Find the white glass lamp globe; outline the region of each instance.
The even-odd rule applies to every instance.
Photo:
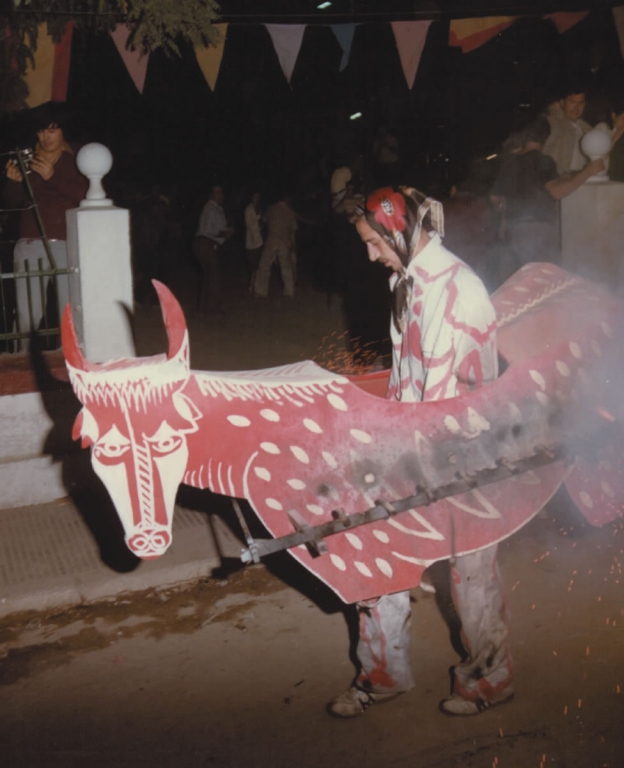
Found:
[[[110,149],[99,143],[90,143],[82,147],[77,154],[76,159],[77,166],[81,173],[89,179],[90,185],[84,200],[80,202],[81,207],[112,206],[112,201],[107,199],[102,184],[102,178],[111,170],[113,159]]]
[[[609,134],[601,128],[596,127],[587,132],[581,139],[581,148],[584,154],[591,160],[602,159],[606,161],[611,148],[611,138]],[[589,178],[588,181],[593,182],[608,180],[608,175],[606,169],[605,170]]]

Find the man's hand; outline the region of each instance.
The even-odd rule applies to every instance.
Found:
[[[50,162],[36,155],[35,155],[31,161],[30,168],[39,175],[47,182],[54,174],[54,165]]]
[[[21,172],[18,167],[14,164],[12,160],[9,160],[5,167],[5,173],[7,178],[13,181],[19,182],[23,182],[23,177]]]

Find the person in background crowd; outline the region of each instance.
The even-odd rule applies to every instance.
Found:
[[[198,294],[198,310],[210,313],[225,314],[221,284],[221,274],[219,256],[219,248],[232,236],[234,229],[228,225],[223,207],[224,197],[224,189],[220,184],[216,184],[211,187],[210,198],[202,210],[192,248],[194,256],[202,271],[202,278]]]
[[[371,193],[365,201],[354,200],[349,215],[367,249],[370,260],[384,265],[392,271],[390,282],[394,303],[390,330],[393,344],[392,366],[387,397],[404,403],[448,399],[496,380],[498,373],[495,312],[484,286],[471,268],[443,247],[444,220],[442,204],[409,187],[387,187]],[[496,562],[496,545],[455,559],[451,567],[454,605],[461,620],[466,656],[454,669],[453,694],[440,702],[440,710],[447,715],[470,716],[511,700],[514,694],[512,664],[507,644],[506,610]],[[410,595],[407,590],[358,603],[359,631],[356,653],[360,669],[351,687],[328,704],[329,714],[346,719],[363,713],[368,706],[389,701],[415,686],[408,653],[411,638]]]
[[[521,148],[511,152],[504,157],[499,174],[491,190],[491,201],[494,209],[502,213],[504,223],[501,235],[507,242],[513,256],[516,269],[532,261],[559,262],[559,238],[557,201],[570,194],[583,184],[587,179],[605,169],[602,160],[591,161],[581,170],[573,174],[558,175],[554,160],[542,152],[550,132],[549,121],[544,117],[540,117],[526,128],[522,135]]]
[[[244,212],[245,232],[245,246],[246,264],[250,281],[253,281],[254,276],[259,264],[263,245],[262,226],[264,219],[261,209],[261,197],[259,192],[254,192]]]
[[[377,184],[381,186],[389,185],[397,182],[400,169],[399,143],[397,138],[391,134],[385,125],[381,125],[378,129],[378,134],[373,144],[373,154],[375,162],[375,175]]]
[[[57,102],[48,102],[32,110],[30,117],[36,140],[28,174],[34,200],[40,213],[43,231],[37,221],[21,170],[14,160],[9,160],[5,168],[6,182],[4,190],[4,197],[9,207],[22,209],[19,220],[19,239],[14,251],[14,268],[16,272],[28,272],[51,269],[53,265],[59,269],[67,268],[66,229],[65,211],[78,207],[90,184],[77,168],[75,158],[76,147],[70,145],[66,139],[68,116],[65,105]],[[20,332],[34,332],[39,328],[47,309],[42,300],[42,295],[51,297],[48,292],[51,277],[16,278],[17,327]],[[53,306],[58,302],[59,317],[69,300],[69,283],[67,275],[57,275],[54,279],[56,294]],[[43,238],[47,238],[54,262],[50,263]],[[28,350],[28,339],[20,339],[20,350]]]
[[[557,173],[560,175],[581,170],[585,166],[587,159],[582,153],[580,147],[580,139],[591,127],[582,117],[586,104],[586,92],[580,84],[569,88],[559,103],[559,111],[550,103],[548,112],[546,116],[550,126],[550,133],[543,147],[544,154],[550,157],[555,161]]]
[[[293,297],[296,277],[296,232],[298,228],[298,221],[309,224],[314,223],[300,216],[292,207],[292,198],[289,194],[285,194],[275,203],[268,208],[266,214],[266,221],[267,229],[266,240],[252,286],[254,296],[263,297],[268,297],[271,268],[276,259],[279,265],[283,284],[283,296]]]
[[[355,154],[350,157],[348,162],[343,165],[339,165],[333,172],[330,181],[331,204],[333,212],[337,210],[342,202],[347,197],[347,185],[351,184],[353,187],[357,188],[361,185],[364,166],[362,155]]]

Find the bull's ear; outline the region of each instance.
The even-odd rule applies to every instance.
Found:
[[[188,352],[187,329],[185,318],[181,306],[168,288],[157,280],[152,280],[153,284],[158,296],[169,342],[169,349],[166,358],[171,359],[177,357],[183,352],[183,358],[188,364]]]
[[[84,371],[88,370],[88,365],[81,351],[78,340],[72,315],[71,305],[67,304],[63,312],[61,328],[62,347],[66,362],[75,369]]]

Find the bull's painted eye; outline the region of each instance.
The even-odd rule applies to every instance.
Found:
[[[170,425],[163,421],[157,431],[153,436],[146,439],[154,453],[164,455],[172,453],[181,447],[183,440],[179,433],[172,429]]]
[[[121,433],[115,425],[96,443],[94,450],[94,456],[100,461],[104,463],[117,463],[130,448],[130,441],[125,437]]]

